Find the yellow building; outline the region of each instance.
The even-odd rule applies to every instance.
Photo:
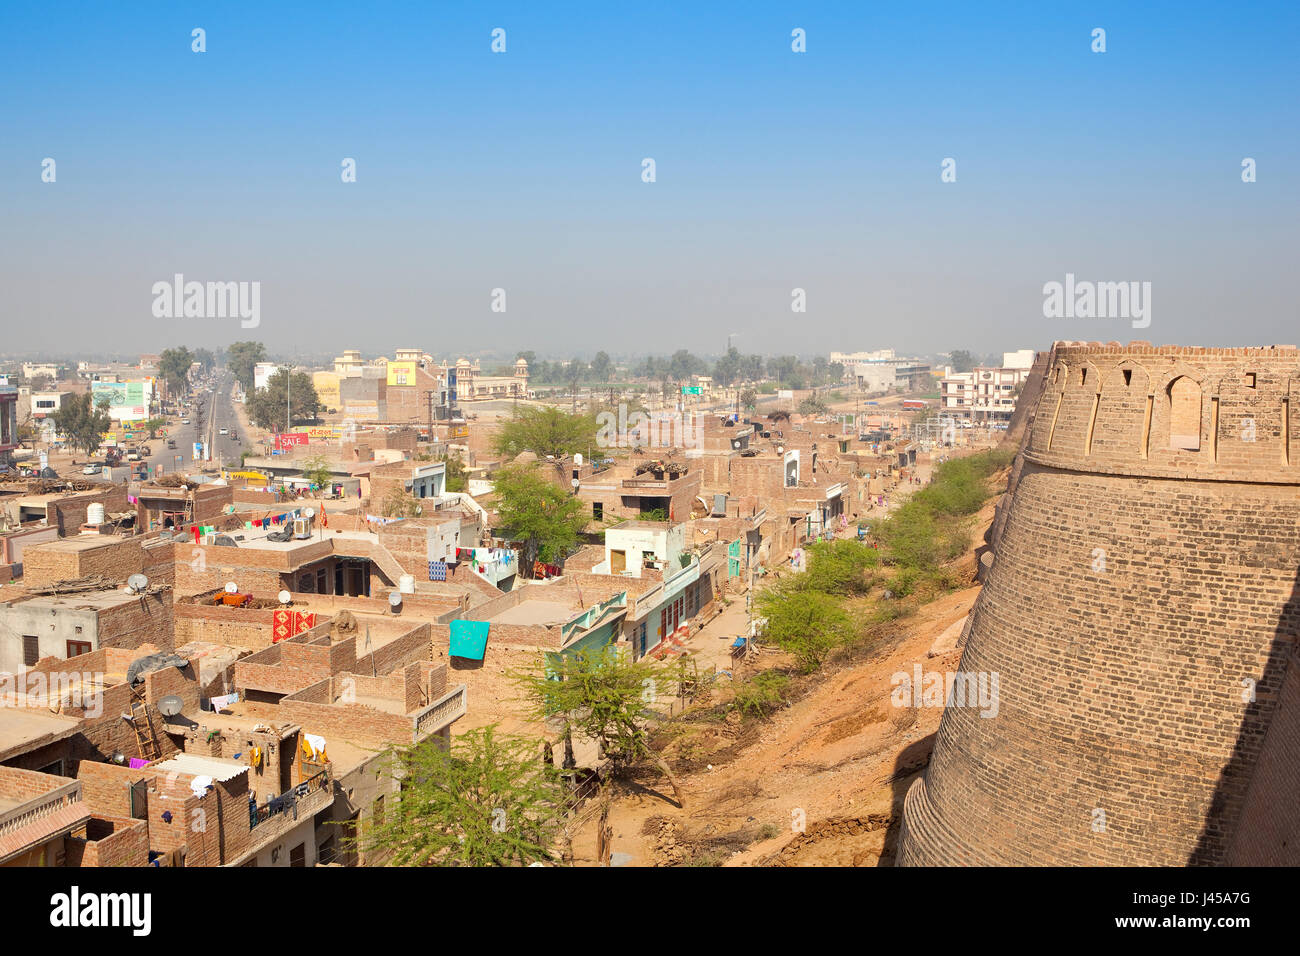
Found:
[[[323,410],[338,409],[342,407],[340,395],[340,375],[334,372],[317,371],[313,373],[313,384],[315,388]]]

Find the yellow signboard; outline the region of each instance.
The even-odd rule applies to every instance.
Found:
[[[450,437],[455,438],[467,438],[469,434],[468,425],[459,425],[453,427],[451,430]]]
[[[394,361],[387,364],[387,386],[414,386],[416,382],[416,361]]]

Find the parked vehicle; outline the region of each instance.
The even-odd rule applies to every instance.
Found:
[[[191,424],[191,420],[188,418],[183,418],[182,421],[182,425],[187,425]]]
[[[82,475],[96,475],[101,473],[103,466],[96,464],[87,464],[82,470]]]

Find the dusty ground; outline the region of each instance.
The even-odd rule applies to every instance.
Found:
[[[651,770],[630,783],[611,804],[612,860],[616,865],[892,865],[902,798],[917,773],[927,765],[942,707],[902,708],[891,704],[892,676],[920,663],[925,671],[955,671],[961,655],[956,640],[980,590],[974,585],[936,599],[895,624],[874,645],[861,647],[800,682],[793,702],[766,719],[740,719],[737,714],[691,712],[662,732],[671,741],[666,749],[683,785],[686,809],[676,807],[668,781]],[[574,862],[589,865],[596,863],[596,821],[594,813],[574,830]],[[742,676],[783,663],[779,652],[769,652],[742,668]],[[978,515],[974,538],[978,544],[993,515],[993,500]],[[961,564],[973,577],[973,552]]]

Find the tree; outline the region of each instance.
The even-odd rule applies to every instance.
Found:
[[[836,539],[829,541],[818,541],[808,548],[808,567],[806,572],[793,578],[792,582],[806,589],[832,594],[845,595],[865,593],[872,583],[865,573],[879,565],[879,553],[861,542],[850,539]]]
[[[972,371],[975,365],[975,360],[971,352],[964,350],[955,350],[950,353],[950,362],[954,372],[961,373]]]
[[[166,426],[168,422],[166,418],[162,417],[153,417],[143,421],[142,426],[149,431],[149,438],[152,440],[157,437],[156,433],[160,429]]]
[[[265,359],[266,355],[265,347],[260,342],[248,341],[232,343],[226,351],[226,364],[246,394],[251,395],[254,391],[254,366]]]
[[[202,348],[194,351],[193,356],[193,360],[198,362],[204,372],[209,372],[216,366],[216,357],[212,351]]]
[[[764,637],[792,655],[802,670],[809,672],[817,669],[834,649],[848,642],[854,634],[854,621],[835,596],[802,586],[797,578],[792,581],[782,582],[761,592],[757,599],[758,610],[766,620]]]
[[[714,383],[724,386],[730,386],[739,376],[742,362],[740,352],[734,347],[729,347],[727,354],[716,361],[713,372]]]
[[[514,466],[501,469],[494,476],[494,490],[498,496],[497,512],[502,536],[523,545],[524,568],[531,568],[538,558],[548,563],[558,563],[576,546],[579,533],[587,526],[588,518],[584,504],[527,466]]]
[[[538,667],[530,672],[517,672],[510,675],[523,694],[531,717],[536,720],[559,719],[564,722],[566,741],[572,734],[597,742],[618,773],[647,760],[659,768],[672,785],[679,808],[686,805],[679,782],[664,759],[651,748],[644,713],[645,705],[654,701],[661,684],[667,693],[673,679],[647,657],[636,662],[609,644],[599,650],[562,654],[543,654]]]
[[[184,394],[188,387],[188,375],[194,360],[192,355],[186,347],[167,349],[161,353],[159,364],[159,372],[171,391],[178,396]]]
[[[434,739],[391,753],[391,775],[400,782],[400,800],[379,822],[372,822],[354,846],[395,866],[520,866],[553,860],[556,841],[562,827],[566,795],[561,770],[545,762],[535,741],[498,734],[495,724],[456,735],[447,751]]]
[[[598,383],[607,383],[611,375],[613,368],[609,355],[603,351],[598,351],[590,366],[590,373],[592,381]]]
[[[382,502],[381,509],[383,516],[388,517],[404,518],[415,517],[421,514],[423,509],[419,499],[401,487],[394,487],[385,496]]]
[[[64,436],[69,446],[93,454],[101,444],[103,433],[109,428],[111,421],[108,411],[108,397],[103,395],[96,405],[90,393],[66,396],[60,407],[52,416],[56,427]]]
[[[450,453],[442,456],[441,460],[445,465],[445,487],[447,492],[466,492],[468,482],[466,466],[459,453]]]
[[[757,407],[757,395],[753,389],[744,389],[740,395],[740,404],[751,416]]]
[[[808,415],[822,415],[827,413],[829,409],[825,402],[814,395],[810,395],[801,400],[797,409],[801,414]]]
[[[752,354],[745,357],[741,360],[739,373],[742,380],[749,382],[760,382],[764,377],[764,362],[761,355]]]
[[[284,430],[286,426],[286,390],[288,389],[290,423],[294,420],[314,420],[319,413],[320,403],[311,377],[305,372],[293,372],[291,380],[282,368],[271,377],[264,388],[248,393],[247,408],[250,419],[260,427],[276,431]]]
[[[570,414],[551,406],[532,407],[524,406],[518,409],[513,418],[505,422],[494,439],[494,448],[498,453],[512,457],[526,450],[534,453],[540,458],[551,456],[556,458],[569,457],[578,452],[589,452],[595,446],[596,424],[592,416]]]
[[[320,488],[328,488],[333,480],[333,473],[330,468],[327,459],[322,455],[315,455],[304,460],[301,472],[304,477]]]

